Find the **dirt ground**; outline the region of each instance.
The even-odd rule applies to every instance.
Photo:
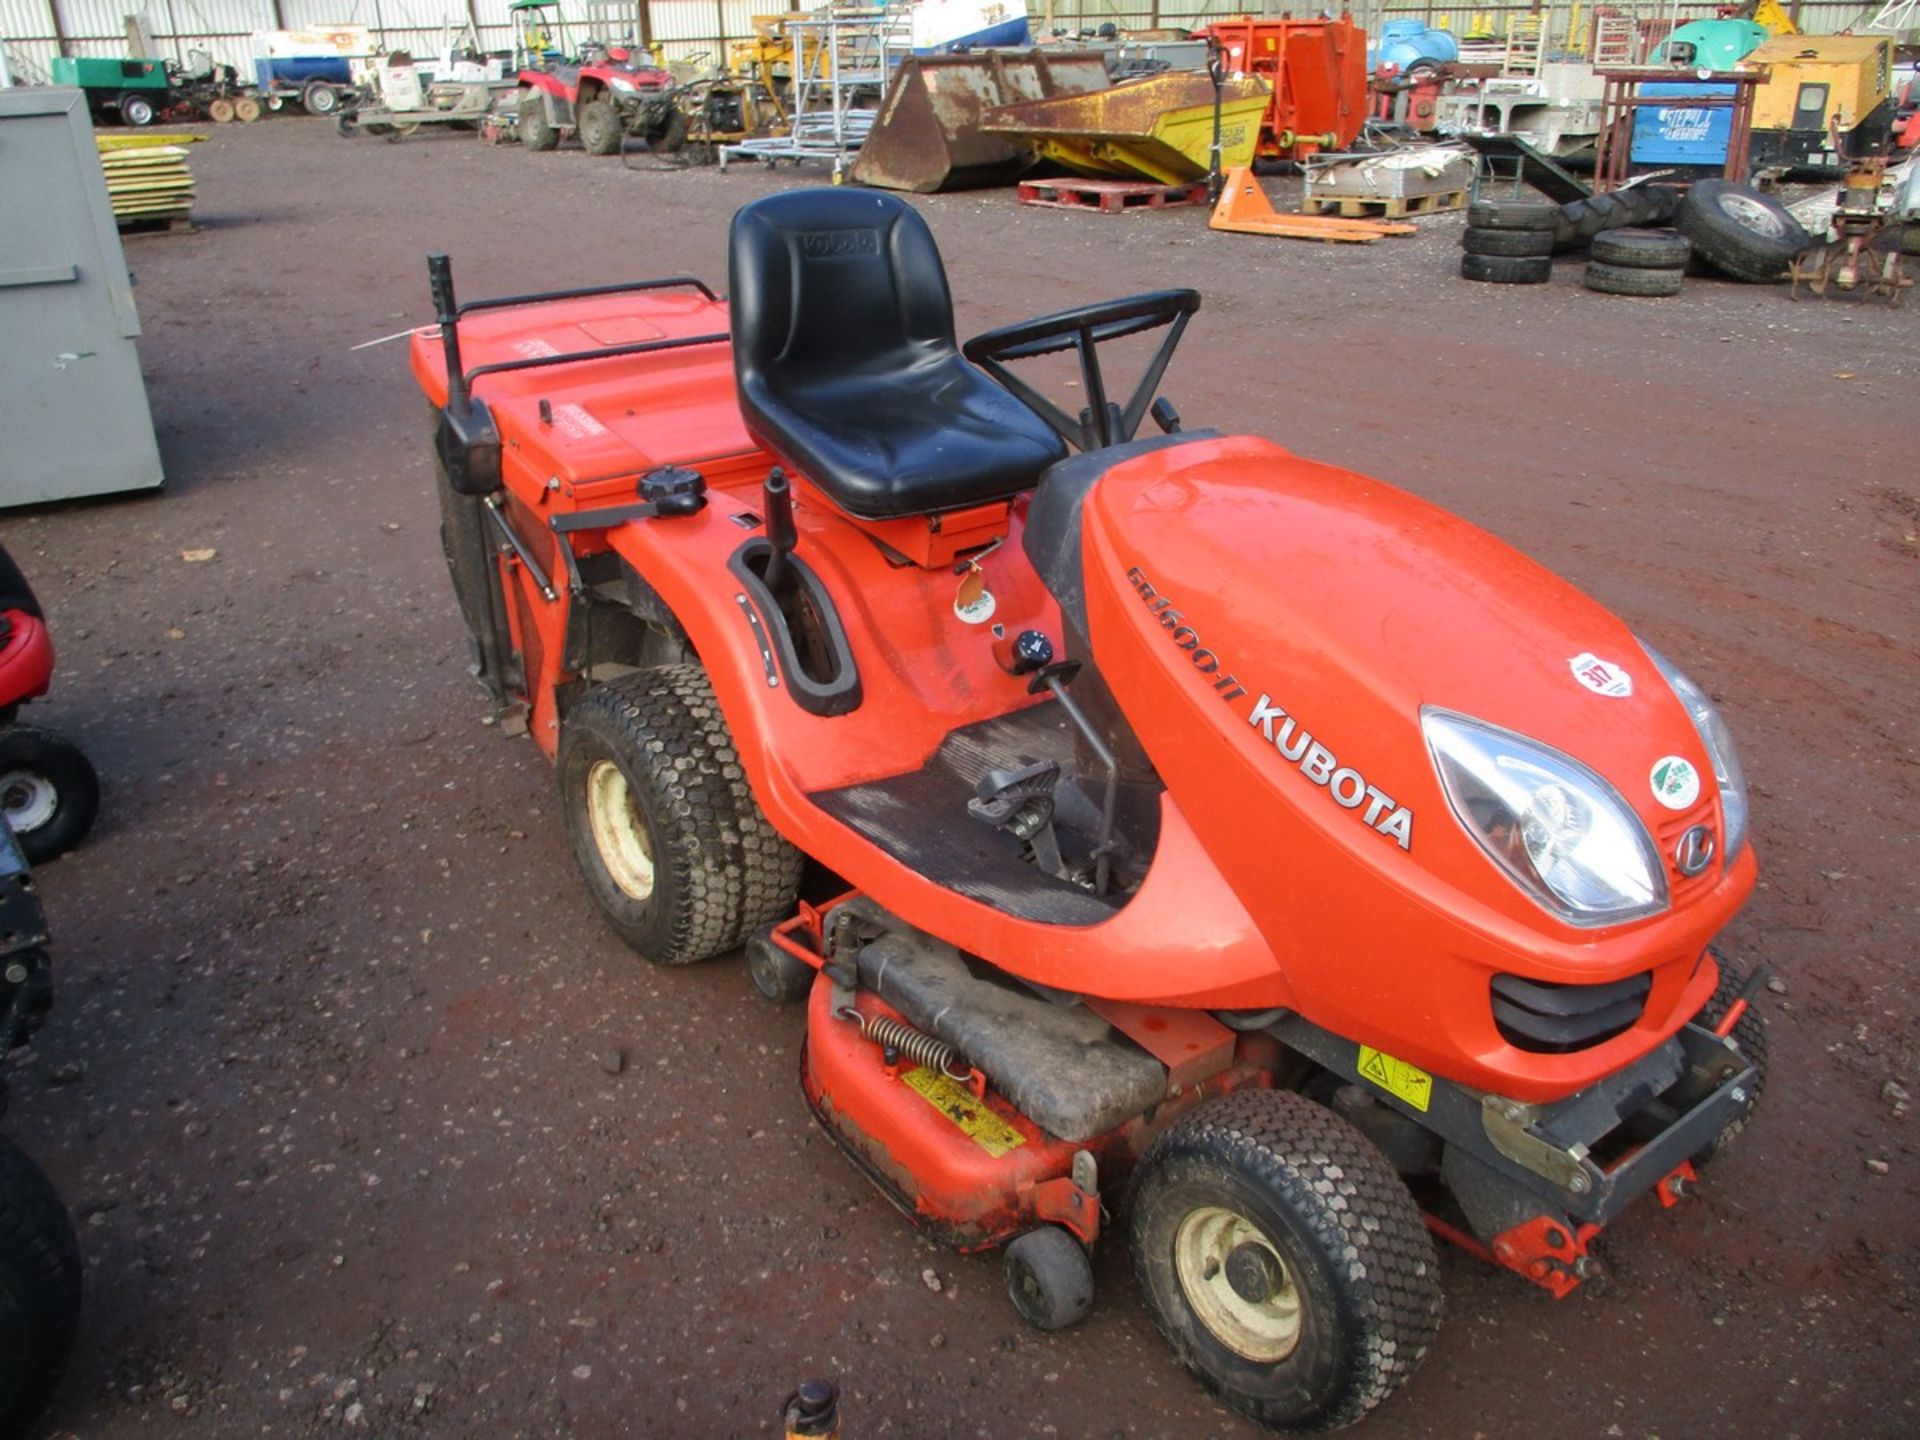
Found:
[[[105,777],[103,818],[88,846],[41,875],[56,940],[57,1012],[18,1068],[9,1131],[44,1163],[75,1209],[88,1268],[85,1329],[48,1435],[764,1435],[797,1380],[831,1374],[845,1387],[847,1436],[1250,1436],[1170,1359],[1109,1245],[1094,1317],[1055,1337],[1024,1329],[1002,1296],[999,1263],[929,1249],[812,1126],[796,1084],[799,1017],[760,1002],[738,963],[654,972],[599,926],[566,849],[546,761],[486,725],[440,558],[421,408],[399,345],[350,349],[429,317],[423,255],[451,250],[464,296],[688,272],[723,281],[725,223],[736,205],[807,172],[633,173],[576,152],[536,156],[451,135],[345,143],[319,121],[220,129],[194,151],[200,233],[130,240],[151,396],[170,479],[160,496],[5,515],[0,530],[49,607],[62,667],[40,718],[81,738]],[[1632,1211],[1604,1240],[1612,1279],[1561,1303],[1453,1252],[1442,1257],[1449,1316],[1423,1371],[1365,1426],[1371,1436],[1856,1436],[1914,1434],[1920,1152],[1906,1097],[1916,1078],[1920,487],[1914,435],[1920,307],[1789,300],[1784,289],[1697,280],[1672,301],[1590,295],[1569,261],[1547,287],[1483,287],[1456,278],[1458,216],[1368,248],[1211,235],[1197,210],[1108,218],[1019,208],[1004,191],[923,201],[951,269],[963,334],[1061,305],[1179,283],[1206,297],[1167,387],[1190,423],[1244,429],[1383,477],[1465,513],[1596,594],[1721,698],[1753,781],[1762,887],[1725,941],[1774,965],[1772,1082],[1762,1114],[1689,1206]]]

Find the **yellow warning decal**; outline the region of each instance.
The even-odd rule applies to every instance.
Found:
[[[1362,1077],[1413,1108],[1424,1113],[1429,1109],[1432,1095],[1432,1078],[1430,1074],[1411,1064],[1361,1044],[1358,1054],[1358,1070]]]
[[[943,1073],[917,1066],[901,1072],[900,1080],[919,1094],[990,1155],[997,1158],[1026,1143],[1024,1136],[975,1097],[967,1088]]]

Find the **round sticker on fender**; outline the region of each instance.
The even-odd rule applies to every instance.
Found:
[[[1669,756],[1657,761],[1650,774],[1650,782],[1654,796],[1661,805],[1672,810],[1685,810],[1694,804],[1700,794],[1700,776],[1694,765],[1683,757]]]

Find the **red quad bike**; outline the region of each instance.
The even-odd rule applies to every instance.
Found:
[[[40,864],[76,847],[89,832],[98,810],[99,782],[91,763],[73,742],[50,730],[16,723],[19,707],[49,690],[55,656],[42,610],[26,580],[4,548],[0,548],[0,806],[29,863]]]
[[[429,260],[439,326],[415,334],[410,363],[433,406],[446,551],[480,677],[506,718],[556,760],[564,818],[589,889],[614,931],[654,964],[695,962],[742,946],[761,992],[808,1006],[802,1087],[824,1129],[910,1218],[966,1251],[1002,1246],[1015,1307],[1046,1329],[1084,1316],[1108,1208],[1125,1217],[1138,1286],[1175,1354],[1234,1407],[1274,1429],[1325,1429],[1356,1421],[1415,1370],[1441,1310],[1435,1234],[1564,1296],[1591,1273],[1600,1229],[1649,1191],[1671,1205],[1749,1113],[1763,1084],[1763,1034],[1745,982],[1708,947],[1755,884],[1746,792],[1730,738],[1707,696],[1610,613],[1489,535],[1408,494],[1251,437],[1188,429],[1156,390],[1200,297],[1178,289],[1092,305],[956,342],[949,288],[926,222],[895,196],[839,189],[782,192],[743,207],[731,225],[731,304],[687,277],[457,305],[446,256]],[[1009,367],[1042,355],[1077,362],[1082,409],[1065,412]],[[1101,347],[1162,332],[1125,401],[1108,389]],[[796,903],[803,859],[831,885],[825,903]]]
[[[583,148],[595,156],[618,154],[626,131],[650,98],[664,95],[674,87],[671,73],[656,67],[634,64],[630,55],[621,50],[593,63],[524,69],[519,72],[516,115],[517,135],[526,150],[553,151],[567,133],[577,132]]]

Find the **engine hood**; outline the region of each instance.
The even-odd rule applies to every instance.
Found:
[[[1166,782],[1277,951],[1424,943],[1485,965],[1574,981],[1646,967],[1648,944],[1700,947],[1736,906],[1743,890],[1721,863],[1690,880],[1673,869],[1674,841],[1702,822],[1723,834],[1710,762],[1686,712],[1625,624],[1587,596],[1488,533],[1386,483],[1297,457],[1266,440],[1240,438],[1198,440],[1140,456],[1110,469],[1085,500],[1082,539],[1093,655]],[[1436,706],[1510,729],[1567,753],[1605,778],[1639,816],[1666,862],[1672,904],[1661,916],[1596,931],[1575,929],[1541,907],[1502,874],[1453,818],[1420,729],[1423,708]],[[1690,767],[1699,785],[1683,811],[1656,797],[1655,772],[1677,758]],[[1698,912],[1709,891],[1720,898],[1711,918]]]

